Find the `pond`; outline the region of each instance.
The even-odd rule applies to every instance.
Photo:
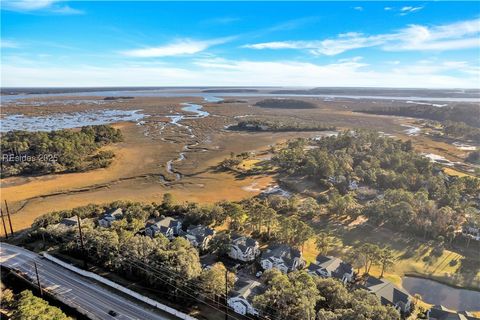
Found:
[[[420,294],[425,302],[432,304],[438,305],[440,304],[448,308],[461,311],[463,310],[472,311],[476,311],[480,310],[480,291],[455,288],[432,280],[414,277],[409,277],[403,277],[402,287],[412,295],[416,294]]]

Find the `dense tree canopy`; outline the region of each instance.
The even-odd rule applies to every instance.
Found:
[[[31,291],[25,290],[18,295],[18,299],[15,304],[14,311],[12,315],[12,320],[23,320],[27,319],[32,320],[68,320],[72,318],[66,316],[59,308],[49,305],[47,301],[33,295]]]
[[[463,104],[465,105],[447,106],[439,108],[435,106],[421,105],[386,107],[373,107],[369,109],[358,111],[375,114],[380,114],[404,116],[434,120],[439,121],[447,121],[463,122],[471,126],[480,127],[480,117],[478,117],[478,108],[475,107],[469,104]]]
[[[266,285],[265,293],[255,296],[254,304],[262,314],[273,319],[345,320],[382,320],[387,319],[396,320],[400,319],[400,314],[391,306],[382,306],[378,297],[364,290],[349,290],[338,280],[331,278],[326,279],[312,276],[303,271],[296,271],[286,275],[274,269],[267,272],[263,275]]]
[[[449,229],[459,227],[464,221],[469,208],[476,205],[474,200],[480,189],[480,179],[469,177],[448,177],[425,157],[415,152],[410,141],[404,142],[380,136],[374,132],[358,131],[341,133],[336,137],[329,137],[316,141],[299,139],[290,141],[286,147],[279,150],[273,160],[285,174],[314,181],[321,187],[330,189],[327,195],[327,207],[332,214],[356,216],[360,213],[370,218],[373,223],[386,224],[394,228],[431,236],[446,235]],[[355,188],[350,188],[353,182],[379,191],[381,195],[368,202],[357,200]]]
[[[2,167],[1,176],[5,177],[17,175],[40,174],[83,171],[108,166],[111,162],[114,155],[111,151],[99,151],[100,147],[112,143],[118,142],[123,139],[120,130],[106,125],[82,127],[80,131],[68,130],[62,130],[47,132],[12,131],[2,134],[1,145],[1,163]]]

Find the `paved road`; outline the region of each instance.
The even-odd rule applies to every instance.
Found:
[[[43,259],[37,254],[19,247],[1,243],[0,252],[0,265],[25,273],[31,279],[35,280],[34,260],[36,262],[42,287],[58,297],[66,303],[93,319],[105,319],[109,320],[116,319],[169,320],[179,319],[178,318],[129,299],[102,286],[98,283],[90,279],[81,276],[54,263],[47,260]],[[112,309],[119,314],[114,318],[107,313]]]

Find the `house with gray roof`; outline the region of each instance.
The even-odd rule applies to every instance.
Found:
[[[448,309],[445,307],[441,305],[435,305],[430,308],[427,313],[427,319],[432,320],[473,320],[478,319],[480,318],[476,317],[472,314],[466,311],[455,311]]]
[[[311,263],[307,269],[310,274],[327,278],[332,277],[338,279],[344,283],[351,282],[353,278],[354,271],[352,265],[347,263],[340,259],[335,257],[319,255],[316,260],[316,261]]]
[[[277,244],[271,246],[265,251],[261,254],[260,264],[264,270],[269,270],[273,268],[277,268],[279,270],[284,273],[301,269],[305,266],[305,261],[303,260],[301,252],[297,249],[284,244]]]
[[[260,254],[259,243],[255,240],[249,237],[238,235],[232,235],[230,244],[230,248],[228,254],[229,257],[233,259],[245,262],[250,262],[255,260]]]
[[[74,217],[64,218],[62,219],[59,224],[62,225],[69,227],[74,227],[78,225],[78,220],[77,216],[72,216]]]
[[[176,236],[178,236],[181,230],[182,226],[182,222],[176,218],[170,217],[166,217],[162,216],[159,220],[155,221],[150,221],[146,223],[145,229],[145,233],[147,236],[154,237],[160,234],[164,235],[166,237],[171,240]]]
[[[394,307],[402,313],[406,313],[410,312],[411,308],[411,298],[409,294],[404,290],[397,287],[392,283],[384,279],[379,279],[375,277],[370,276],[365,279],[363,284],[361,287],[376,295],[380,300],[383,305],[390,305]]]
[[[209,243],[215,234],[215,230],[212,229],[206,226],[198,225],[193,225],[188,227],[186,232],[184,236],[194,247],[198,248],[202,251],[208,250]]]
[[[228,306],[233,309],[237,313],[243,315],[249,315],[256,316],[260,313],[253,307],[253,298],[257,295],[261,294],[265,291],[265,287],[261,282],[251,279],[239,279],[235,284],[235,289],[229,295],[227,302]]]
[[[480,241],[480,227],[473,225],[464,225],[462,228],[462,235],[465,237],[478,241]]]
[[[123,212],[121,208],[116,209],[104,214],[101,219],[98,220],[98,224],[102,227],[107,228],[111,227],[113,221],[119,220],[123,218]]]

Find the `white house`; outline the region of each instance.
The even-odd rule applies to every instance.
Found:
[[[411,309],[411,298],[409,294],[405,291],[397,287],[390,282],[384,279],[380,279],[370,276],[369,276],[362,285],[363,288],[369,291],[377,296],[380,300],[383,305],[390,305],[394,307],[399,311],[403,313],[408,313]]]
[[[321,255],[317,257],[316,261],[311,263],[308,268],[308,272],[313,275],[315,275],[327,278],[328,277],[333,277],[340,280],[344,283],[351,282],[353,278],[354,271],[351,265],[345,262],[338,258],[330,256],[323,256]]]
[[[480,228],[472,225],[464,225],[462,228],[462,235],[470,238],[477,241],[480,241]]]
[[[98,220],[98,224],[102,227],[107,228],[111,227],[113,221],[119,220],[123,218],[123,212],[121,208],[117,208],[117,209],[105,214],[104,214],[102,218]]]
[[[215,234],[215,230],[214,230],[206,226],[197,225],[199,226],[189,226],[184,236],[193,246],[199,248],[200,250],[204,250],[208,249],[209,242]]]
[[[301,269],[305,266],[305,262],[300,251],[287,245],[282,244],[280,245],[275,245],[271,246],[265,251],[262,254],[260,262],[261,265],[264,270],[269,270],[273,268],[277,268],[284,273]]]
[[[255,260],[260,254],[259,243],[255,240],[251,238],[239,235],[233,235],[231,239],[230,245],[230,249],[227,255],[233,259],[245,262],[250,262]]]
[[[257,316],[258,312],[253,306],[253,299],[255,296],[264,292],[265,288],[261,283],[255,280],[238,280],[235,284],[235,289],[230,295],[227,301],[228,306],[233,309],[237,313],[243,315],[248,315]]]
[[[159,234],[163,234],[166,237],[171,240],[176,236],[178,236],[182,226],[182,222],[179,220],[172,217],[166,217],[162,216],[159,221],[151,221],[147,222],[145,229],[145,233],[147,236],[154,237]]]

